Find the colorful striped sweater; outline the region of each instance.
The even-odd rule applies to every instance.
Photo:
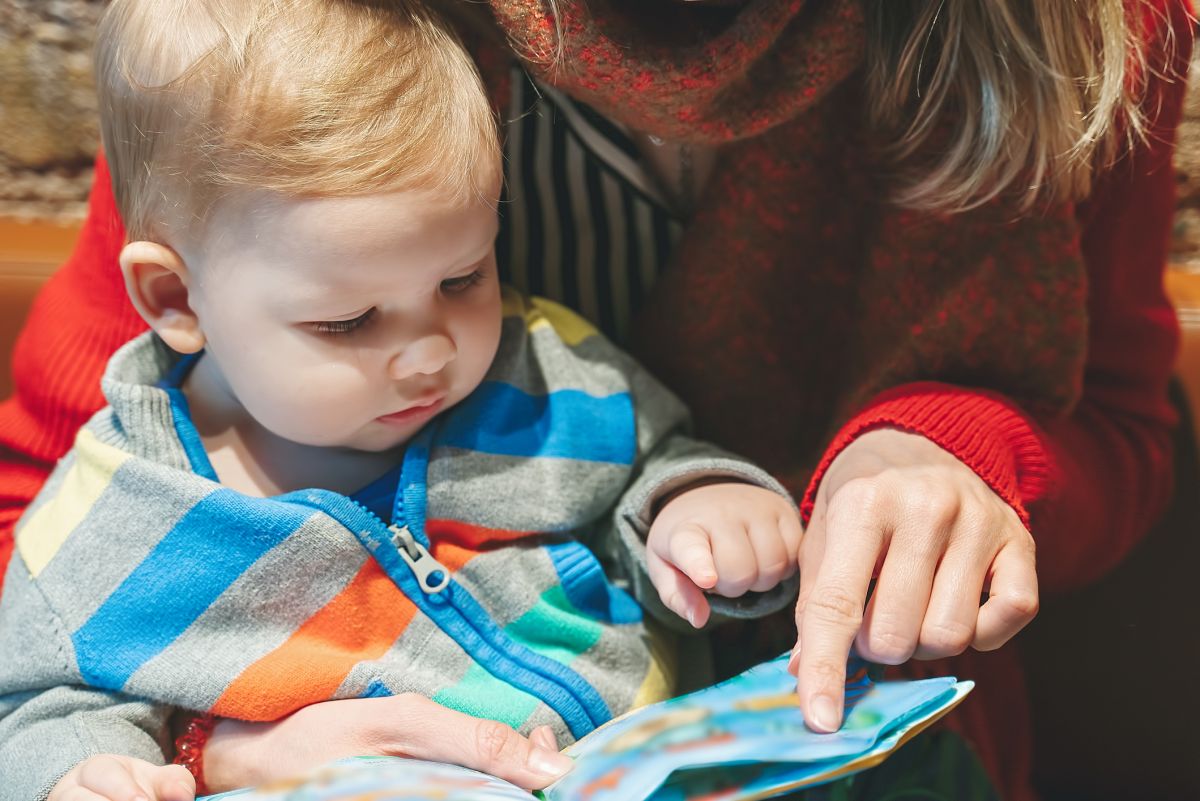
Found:
[[[180,360],[150,333],[137,338],[113,356],[102,384],[109,406],[90,420],[18,526],[16,546],[0,605],[0,801],[41,799],[68,768],[95,753],[120,753],[162,763],[169,752],[168,718],[174,709],[209,710],[220,716],[257,721],[276,720],[309,703],[416,691],[454,709],[508,723],[523,731],[550,723],[563,740],[581,736],[617,714],[670,692],[670,679],[634,595],[669,622],[643,571],[643,540],[656,499],[692,481],[716,475],[784,490],[762,471],[685,435],[688,415],[677,400],[579,317],[554,304],[506,293],[502,346],[487,378],[470,397],[425,427],[406,448],[390,521],[344,495],[312,488],[262,500],[220,486],[189,418],[183,393],[168,379]],[[718,605],[728,614],[761,615],[787,604],[793,583],[768,593]]]

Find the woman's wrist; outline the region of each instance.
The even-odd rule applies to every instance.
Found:
[[[1034,422],[1012,402],[997,393],[935,382],[917,382],[896,387],[880,394],[838,432],[813,476],[801,502],[802,517],[807,521],[811,515],[821,480],[835,458],[858,437],[874,429],[891,428],[923,436],[958,458],[1014,509],[1025,525],[1029,526],[1028,503],[1042,496],[1052,479],[1052,468],[1039,430]]]

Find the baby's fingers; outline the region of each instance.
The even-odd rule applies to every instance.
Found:
[[[752,547],[757,566],[755,581],[747,588],[753,592],[765,592],[774,588],[782,581],[797,571],[797,547],[793,548],[783,527],[788,523],[781,519],[754,521],[749,529],[749,542]]]
[[[666,553],[660,553],[664,560],[686,575],[698,588],[710,589],[717,584],[718,575],[713,553],[713,544],[707,531],[701,526],[691,523],[684,523],[673,529],[666,541]]]
[[[649,576],[663,603],[667,608],[689,622],[694,628],[700,628],[708,621],[710,610],[709,604],[702,590],[695,585],[692,580],[670,564],[652,550],[647,550],[647,569]]]
[[[149,801],[194,801],[196,788],[194,778],[187,769],[179,765],[168,765],[150,768],[151,773],[147,780],[154,792],[154,797]]]

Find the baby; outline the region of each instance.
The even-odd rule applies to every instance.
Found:
[[[580,736],[622,712],[671,693],[670,671],[643,612],[701,627],[711,614],[762,615],[789,603],[801,525],[787,493],[763,471],[686,436],[687,415],[679,402],[582,319],[548,301],[525,299],[499,286],[493,250],[501,172],[495,119],[470,58],[443,23],[415,3],[353,0],[114,0],[99,30],[97,65],[104,145],[128,239],[119,260],[130,298],[151,329],[112,357],[102,387],[109,405],[89,422],[21,522],[0,610],[0,801],[177,798],[179,776],[170,767],[169,718],[180,709],[251,721],[273,721],[316,701],[417,692],[449,707],[529,730],[549,724],[562,740]]]

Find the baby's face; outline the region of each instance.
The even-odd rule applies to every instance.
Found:
[[[462,400],[478,386],[497,352],[501,323],[501,303],[493,246],[498,224],[494,208],[484,197],[454,204],[430,193],[409,191],[360,197],[290,200],[243,198],[220,204],[202,246],[181,255],[192,268],[188,299],[206,337],[206,351],[219,369],[223,389],[260,425],[282,438],[307,445],[380,452],[402,444],[432,417]]]

